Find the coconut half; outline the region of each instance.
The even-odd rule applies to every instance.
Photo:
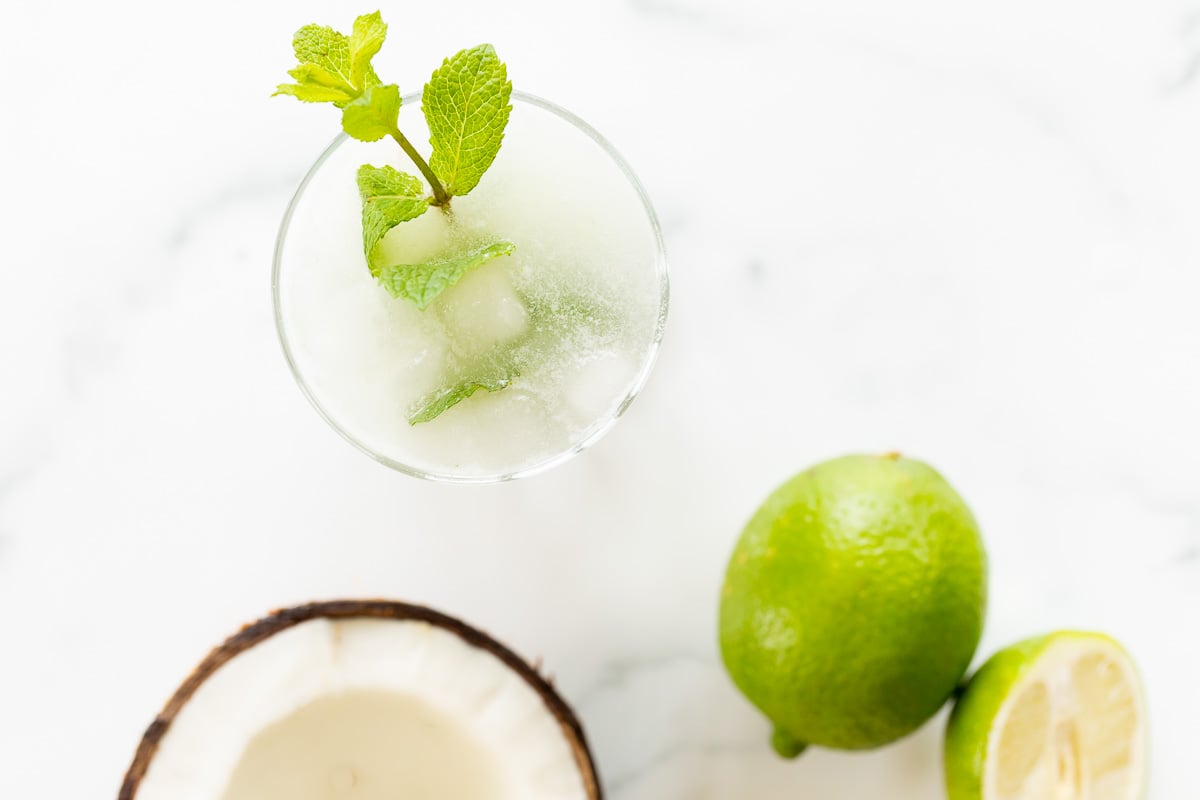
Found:
[[[284,609],[252,624],[215,649],[180,687],[144,735],[119,794],[119,800],[439,800],[602,800],[603,795],[581,725],[565,702],[539,673],[499,642],[460,621],[424,607],[385,601],[334,601]]]

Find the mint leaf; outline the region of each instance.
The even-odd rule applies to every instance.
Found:
[[[507,79],[506,68],[490,43],[462,51],[445,61],[425,86],[422,101],[433,150],[429,165],[443,184],[448,195],[465,195],[475,187],[498,153],[511,110],[510,102],[512,85]]]
[[[580,295],[556,299],[549,305],[533,298],[524,297],[530,323],[528,331],[518,339],[490,352],[486,362],[472,366],[449,378],[445,386],[425,396],[411,406],[408,419],[411,425],[431,421],[448,409],[465,400],[479,390],[494,392],[507,388],[527,369],[534,369],[557,348],[572,348],[572,337],[580,335],[581,329],[590,340],[597,337],[610,342],[618,335],[619,325],[610,298],[598,298]]]
[[[410,299],[423,311],[438,295],[455,284],[468,272],[494,258],[510,254],[515,250],[515,244],[505,239],[473,249],[463,254],[419,264],[385,266],[377,273],[380,283],[394,296]]]
[[[388,166],[378,167],[363,165],[358,169],[357,182],[362,200],[362,217],[364,250],[371,273],[379,278],[380,272],[374,258],[374,250],[384,235],[398,224],[416,218],[428,209],[428,200],[423,195],[423,185],[418,178]]]
[[[372,79],[378,83],[371,66],[371,60],[379,51],[386,37],[387,25],[382,21],[380,11],[360,16],[355,20],[349,41],[350,65],[350,73],[352,81],[355,85],[368,88],[372,85]]]
[[[499,391],[509,386],[517,375],[514,371],[513,374],[491,378],[466,380],[428,395],[415,403],[409,410],[408,421],[412,425],[431,421],[449,409],[481,390],[492,392]]]
[[[289,75],[296,80],[295,84],[279,84],[273,95],[290,95],[306,102],[330,102],[339,107],[343,106],[354,98],[354,93],[340,78],[313,64],[303,64],[289,71]]]
[[[349,85],[350,81],[349,41],[346,36],[329,27],[312,24],[301,27],[293,36],[293,52],[300,63],[311,63],[339,76]]]
[[[374,142],[396,131],[401,101],[398,87],[393,84],[372,87],[346,105],[343,110],[342,126],[344,131],[351,136],[365,142]]]
[[[274,94],[290,95],[307,102],[330,102],[341,109],[371,87],[379,85],[380,81],[370,64],[370,59],[377,53],[387,30],[377,14],[360,17],[355,22],[353,39],[326,26],[308,25],[297,31],[293,38],[293,50],[300,65],[288,72],[296,84],[280,84]]]

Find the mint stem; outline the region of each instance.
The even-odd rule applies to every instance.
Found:
[[[434,196],[433,206],[446,207],[450,199],[441,183],[427,163],[398,128],[393,128],[390,133],[392,137],[415,164],[430,185]]]

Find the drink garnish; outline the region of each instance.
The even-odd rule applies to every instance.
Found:
[[[397,126],[402,97],[396,84],[383,84],[370,63],[386,39],[387,27],[378,11],[357,17],[349,37],[327,26],[307,25],[295,33],[292,46],[299,64],[288,73],[296,83],[278,85],[275,94],[289,95],[306,102],[327,102],[342,110],[342,128],[350,137],[372,143],[390,135],[413,162],[430,188],[427,196],[420,178],[387,166],[362,165],[357,177],[362,206],[364,252],[369,270],[393,296],[411,299],[421,310],[473,268],[493,258],[511,253],[516,245],[501,239],[465,252],[446,253],[424,263],[395,265],[380,262],[377,245],[397,224],[420,217],[431,205],[449,213],[452,197],[465,195],[475,188],[498,154],[511,110],[512,85],[505,66],[490,43],[466,49],[443,61],[423,89],[422,107],[430,133],[431,157],[426,161]]]

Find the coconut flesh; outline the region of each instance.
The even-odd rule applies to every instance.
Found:
[[[396,603],[347,601],[288,608],[248,627],[214,651],[185,682],[146,733],[118,797],[123,800],[603,800],[583,731],[568,706],[536,671],[499,643],[465,624],[425,608]]]

